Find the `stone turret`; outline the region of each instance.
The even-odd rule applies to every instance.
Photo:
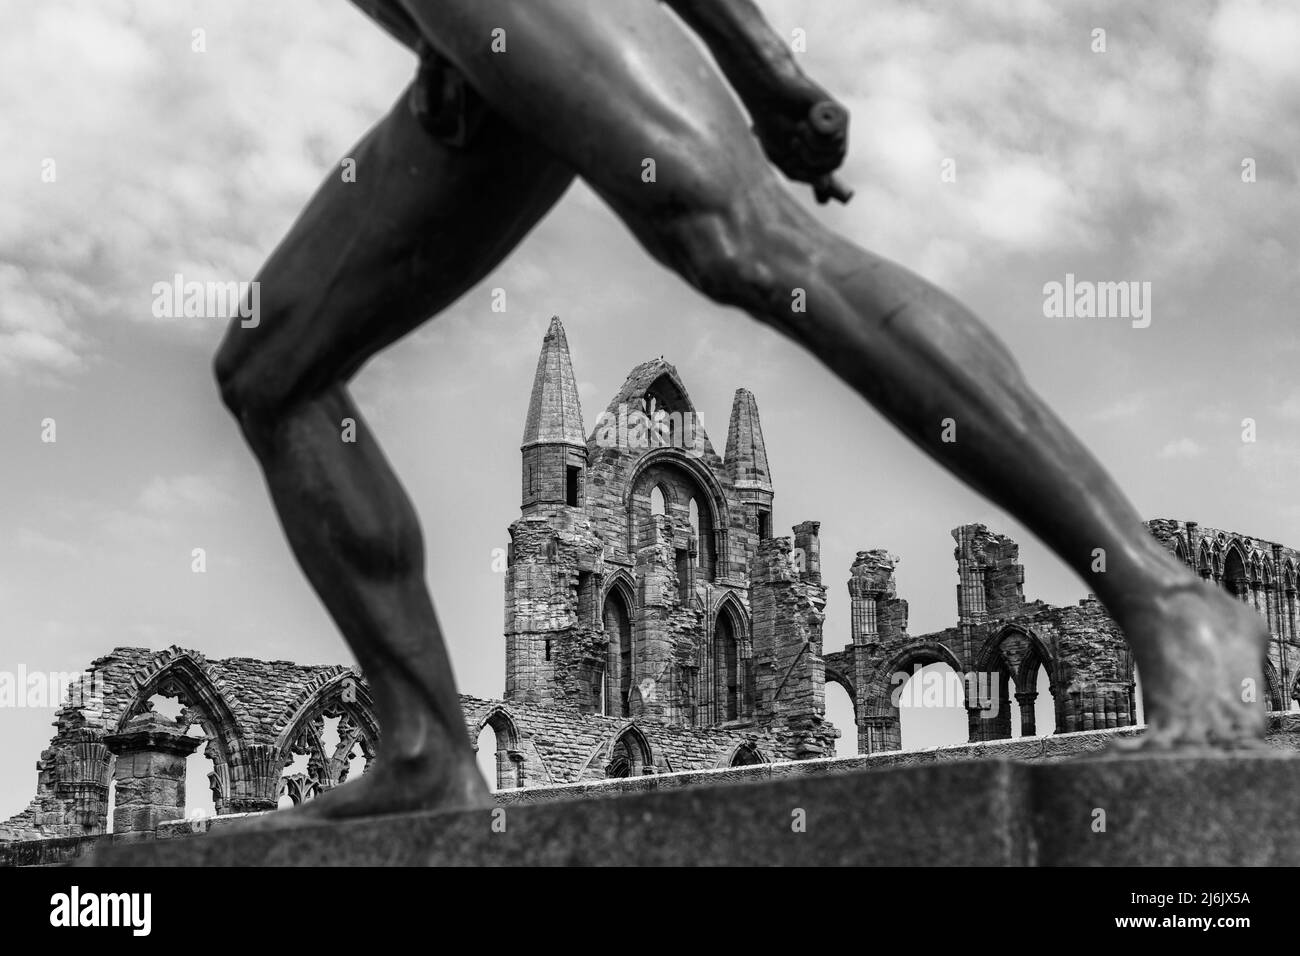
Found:
[[[734,395],[726,446],[725,469],[745,508],[747,522],[761,541],[772,536],[771,516],[772,512],[773,489],[767,455],[755,398],[747,389],[739,388]]]
[[[522,459],[522,504],[525,514],[542,507],[577,507],[581,505],[588,461],[581,408],[566,335],[558,317],[553,317],[544,339],[538,361],[521,445]]]

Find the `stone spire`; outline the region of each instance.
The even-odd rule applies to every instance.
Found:
[[[733,401],[726,446],[725,466],[737,489],[748,488],[771,492],[772,488],[767,456],[755,399],[752,393],[743,388],[738,388]]]
[[[522,442],[522,448],[543,444],[566,444],[585,447],[584,428],[578,393],[565,332],[558,317],[552,317],[539,357]]]

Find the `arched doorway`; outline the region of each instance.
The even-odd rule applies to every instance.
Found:
[[[608,647],[608,658],[605,670],[605,690],[603,696],[603,713],[617,717],[630,717],[630,700],[633,683],[632,615],[629,601],[624,588],[617,584],[609,588],[603,607],[603,621]]]
[[[946,662],[938,661],[915,667],[898,689],[899,734],[901,749],[912,750],[959,744],[968,742],[969,724],[967,707],[966,678]]]
[[[610,779],[637,776],[653,771],[654,761],[648,742],[640,731],[634,726],[628,726],[617,738],[610,750],[610,755],[605,770],[605,778]]]
[[[825,716],[842,734],[835,742],[835,756],[853,756],[859,753],[858,733],[855,704],[851,695],[847,688],[828,673],[824,688]]]
[[[518,762],[519,752],[518,733],[514,722],[506,711],[496,708],[481,722],[476,744],[476,756],[479,769],[493,791],[523,787],[523,763]]]
[[[739,719],[740,711],[741,688],[740,681],[740,659],[738,643],[738,631],[730,608],[724,608],[718,615],[715,623],[712,646],[713,675],[712,679],[714,708],[713,723]]]

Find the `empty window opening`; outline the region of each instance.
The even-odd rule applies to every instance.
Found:
[[[652,490],[650,496],[651,515],[666,515],[666,504],[664,492],[657,484]]]
[[[566,505],[576,507],[579,503],[579,488],[580,468],[572,466],[566,468]]]

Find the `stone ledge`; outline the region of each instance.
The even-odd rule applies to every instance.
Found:
[[[919,865],[974,861],[987,865],[1024,863],[1028,814],[1023,765],[985,761],[913,769],[691,788],[617,797],[504,808],[505,833],[492,832],[493,810],[391,816],[274,833],[219,833],[104,849],[86,862],[98,866],[475,865]],[[805,810],[806,832],[794,832],[795,810]],[[899,807],[929,807],[924,814],[899,814]]]
[[[1034,766],[1030,775],[1038,860],[1044,865],[1093,866],[1300,866],[1300,805],[1295,798],[1300,784],[1300,761],[1294,753],[1264,751],[1236,756],[1160,755],[1118,758],[1095,758]],[[1105,812],[1105,832],[1093,832],[1097,809]]]
[[[1084,758],[1067,762],[1029,764],[1003,760],[958,761],[830,775],[812,775],[505,807],[505,833],[492,832],[493,810],[392,816],[272,833],[230,832],[100,848],[85,862],[101,866],[460,865],[1008,865],[1300,865],[1300,809],[1293,800],[1300,785],[1300,761],[1290,754],[1262,752],[1237,755],[1205,754]],[[795,810],[806,811],[806,832],[792,831]],[[1093,832],[1096,808],[1106,810],[1106,831]]]

